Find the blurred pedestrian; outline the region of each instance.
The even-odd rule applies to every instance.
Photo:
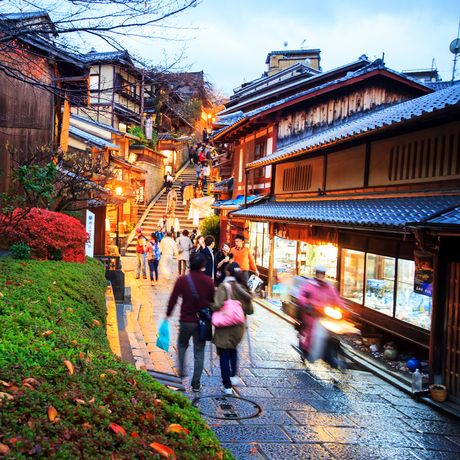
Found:
[[[175,212],[176,207],[178,198],[176,190],[173,188],[168,192],[167,197],[167,213],[174,212]]]
[[[175,263],[174,259],[177,255],[177,251],[176,244],[170,232],[167,232],[165,237],[162,240],[159,246],[160,251],[162,256],[159,265],[159,270],[162,276],[168,280],[170,280],[175,272]]]
[[[227,265],[234,256],[230,253],[230,246],[224,242],[220,251],[218,251],[215,257],[216,270],[215,271],[215,283],[217,287],[223,280],[225,276],[225,269]]]
[[[245,246],[245,237],[241,234],[237,234],[235,237],[235,246],[230,250],[233,255],[233,261],[238,264],[241,270],[246,282],[253,271],[259,277],[259,272],[249,248]]]
[[[136,279],[140,279],[141,272],[144,279],[148,278],[146,277],[147,254],[147,238],[143,235],[141,226],[136,229],[136,256],[137,266]]]
[[[164,237],[164,226],[161,226],[159,225],[154,233],[154,235],[156,238],[158,243],[162,242],[161,241]]]
[[[151,286],[153,286],[155,282],[158,282],[158,268],[161,256],[158,239],[155,235],[155,233],[151,233],[151,238],[148,243],[147,248],[147,261],[149,266],[150,278]]]
[[[193,244],[189,237],[189,232],[185,229],[179,237],[176,242],[178,254],[178,271],[179,275],[185,274],[187,269],[189,269],[190,253],[193,247]]]
[[[193,243],[194,243],[194,246],[192,250],[192,253],[198,252],[202,252],[203,251],[205,247],[204,236],[200,235],[199,235],[197,236],[196,236]]]
[[[200,251],[204,256],[206,260],[205,271],[206,275],[214,279],[215,275],[215,259],[214,254],[215,240],[212,235],[207,235],[204,240],[205,248]]]
[[[214,297],[214,286],[212,280],[203,273],[205,260],[201,253],[191,254],[190,261],[190,273],[179,277],[176,281],[169,299],[166,315],[168,319],[171,315],[180,296],[182,300],[180,311],[178,342],[179,374],[181,377],[185,377],[185,358],[187,349],[191,338],[193,338],[194,368],[191,384],[193,392],[198,392],[202,389],[201,380],[204,364],[205,341],[201,340],[199,332],[197,314],[201,309],[210,305]]]
[[[214,331],[213,342],[216,346],[221,368],[221,374],[223,385],[223,392],[229,395],[233,394],[233,385],[236,381],[237,373],[238,359],[237,348],[243,337],[246,327],[246,323],[242,323],[231,326],[223,327],[216,327]],[[230,262],[225,269],[225,277],[223,281],[217,289],[211,309],[214,311],[219,311],[227,300],[234,300],[240,303],[245,315],[253,314],[252,295],[242,275],[240,268],[236,262]]]

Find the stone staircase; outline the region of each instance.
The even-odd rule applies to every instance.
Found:
[[[192,221],[188,219],[188,212],[186,212],[181,199],[180,190],[180,180],[182,179],[185,184],[196,184],[196,175],[194,167],[189,165],[182,172],[175,181],[173,186],[176,190],[178,195],[178,199],[175,212],[176,217],[179,219],[181,231],[187,228],[190,232],[194,227]],[[159,220],[166,212],[167,193],[164,191],[152,208],[142,224],[142,227],[144,235],[148,236],[156,230]],[[126,249],[126,256],[135,256],[136,239],[133,239]],[[146,205],[143,208],[139,210],[139,219],[145,211]],[[206,195],[207,186],[204,190]]]

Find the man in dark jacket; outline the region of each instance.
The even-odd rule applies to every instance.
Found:
[[[179,277],[176,281],[168,303],[166,318],[170,317],[180,296],[182,299],[179,323],[178,347],[179,361],[179,373],[183,377],[186,351],[189,345],[190,338],[193,338],[194,352],[194,370],[191,384],[194,392],[199,392],[202,387],[200,381],[204,364],[205,341],[202,341],[199,334],[197,312],[201,309],[208,306],[212,303],[214,296],[214,284],[211,278],[205,275],[204,271],[205,263],[205,257],[200,253],[195,253],[190,256],[190,273]]]
[[[205,236],[205,248],[202,249],[201,252],[204,256],[206,260],[205,271],[204,269],[205,274],[212,278],[214,281],[215,275],[215,258],[213,250],[215,245],[215,238],[211,235]]]

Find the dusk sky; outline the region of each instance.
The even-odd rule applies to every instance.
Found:
[[[384,51],[386,65],[397,70],[431,68],[433,57],[443,80],[450,80],[454,55],[449,52],[449,44],[457,35],[460,17],[460,2],[453,0],[387,0],[383,2],[374,0],[285,0],[281,1],[263,0],[202,0],[198,6],[189,10],[176,19],[175,26],[194,28],[184,32],[187,36],[196,38],[187,41],[183,64],[190,66],[189,70],[204,70],[207,77],[224,95],[229,96],[234,88],[246,81],[259,77],[266,68],[265,59],[268,52],[282,49],[321,48],[321,64],[324,71],[354,60],[364,53],[371,59],[382,57]],[[162,47],[171,59],[184,43],[160,41],[151,50],[150,58],[154,61],[161,59]],[[143,53],[146,48],[137,43],[137,51]],[[456,76],[460,74],[460,58]]]

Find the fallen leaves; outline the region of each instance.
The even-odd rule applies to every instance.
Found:
[[[14,398],[13,396],[8,393],[4,392],[0,392],[0,404],[1,404],[3,400],[13,400]]]
[[[5,455],[9,453],[10,449],[6,444],[0,443],[0,455]]]
[[[102,324],[99,323],[101,322],[96,319],[94,319],[92,323],[93,326],[98,327]]]
[[[74,366],[71,361],[67,360],[64,360],[64,363],[67,368],[70,375],[73,375],[75,370],[74,367]]]
[[[52,406],[49,406],[47,410],[48,417],[51,422],[53,422],[57,420],[58,414],[57,410]]]
[[[125,436],[126,435],[126,431],[119,425],[113,422],[109,424],[109,429],[110,429],[117,435],[121,436]]]
[[[174,450],[160,443],[154,442],[150,444],[150,447],[158,453],[168,459],[175,460],[176,460],[176,456]]]
[[[51,305],[52,301],[51,302],[51,298],[49,295],[47,299],[48,300],[48,304]]]
[[[45,337],[47,337],[53,334],[55,332],[52,330],[46,330],[48,331],[44,331],[41,335]]]
[[[187,436],[190,432],[190,431],[179,424],[175,423],[173,423],[169,425],[166,431],[166,433],[185,433]]]

